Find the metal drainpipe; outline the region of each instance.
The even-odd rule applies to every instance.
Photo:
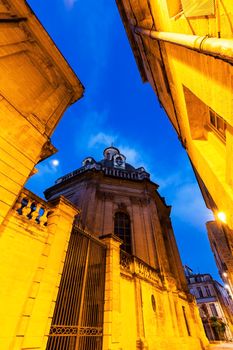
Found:
[[[136,34],[140,34],[145,35],[153,39],[171,43],[191,49],[207,55],[210,55],[225,61],[233,65],[233,39],[212,38],[207,36],[201,36],[185,34],[176,33],[168,32],[161,32],[150,30],[135,26],[133,26],[133,30]]]

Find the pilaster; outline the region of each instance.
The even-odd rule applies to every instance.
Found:
[[[105,292],[104,322],[103,331],[103,350],[120,350],[121,348],[120,340],[121,334],[120,308],[120,246],[122,242],[118,237],[112,234],[108,234],[100,237],[107,246],[106,261],[106,269]]]

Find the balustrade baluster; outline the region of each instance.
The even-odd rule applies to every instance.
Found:
[[[22,211],[21,213],[23,204],[22,202],[24,197],[24,195],[25,194],[21,193],[18,198],[14,208],[15,208],[15,212],[16,211],[21,215],[22,215]]]
[[[35,203],[35,209],[31,214],[31,218],[33,222],[36,221],[37,223],[37,219],[39,215],[40,206],[39,203]]]
[[[20,194],[15,204],[14,209],[17,213],[25,218],[27,218],[32,223],[38,224],[43,227],[46,226],[47,222],[47,218],[50,208],[49,204],[47,203],[42,199],[41,199],[29,191],[25,189],[20,193]]]
[[[28,198],[25,198],[26,202],[27,200],[27,206],[26,204],[23,208],[22,206],[22,215],[26,217],[31,213],[32,209],[31,210],[32,200]]]
[[[44,211],[42,215],[41,215],[39,219],[41,227],[42,226],[44,226],[47,222],[47,218],[48,210],[44,207],[42,205],[41,209],[45,210]]]

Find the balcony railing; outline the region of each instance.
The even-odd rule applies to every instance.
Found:
[[[140,259],[121,250],[120,253],[120,261],[121,269],[130,274],[135,274],[150,281],[159,283],[160,284],[161,282],[159,269],[155,269],[144,262]]]
[[[30,221],[30,223],[34,223],[40,226],[41,227],[45,227],[47,226],[48,214],[50,210],[50,204],[45,201],[28,190],[27,189],[23,189],[20,194],[14,208],[18,215],[22,216],[25,219]]]

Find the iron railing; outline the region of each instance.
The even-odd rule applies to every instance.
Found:
[[[67,252],[58,294],[48,341],[46,350],[102,350],[104,300],[105,262],[106,252],[106,247],[99,241],[81,231],[77,228],[73,228]]]

